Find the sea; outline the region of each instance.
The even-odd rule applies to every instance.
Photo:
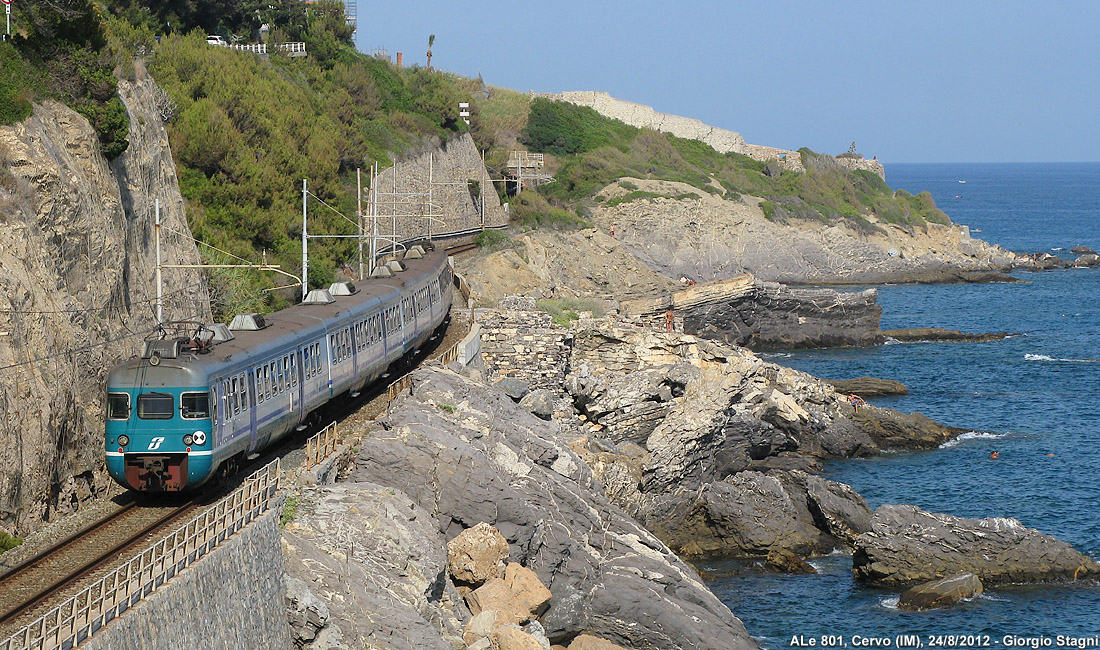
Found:
[[[929,326],[972,332],[1012,332],[1012,338],[988,343],[894,343],[880,347],[767,353],[769,360],[825,378],[852,378],[866,375],[901,380],[911,391],[907,396],[873,399],[871,403],[905,412],[918,412],[969,432],[936,450],[826,463],[826,477],[853,486],[873,508],[883,504],[912,504],[928,511],[970,517],[1009,517],[1066,541],[1093,558],[1100,559],[1100,295],[1100,269],[1082,269],[1015,273],[1021,284],[877,285],[883,329]],[[852,580],[850,554],[838,552],[811,562],[820,573],[803,576],[768,574],[751,562],[704,562],[699,565],[713,590],[745,624],[750,634],[765,648],[895,646],[946,647],[1060,647],[1100,646],[1100,587],[1088,584],[995,587],[950,609],[916,613],[897,610],[898,590],[865,587]],[[1073,260],[1072,247],[1083,244],[1100,252],[1100,164],[887,164],[887,184],[914,193],[927,190],[954,222],[969,225],[973,236],[1018,252],[1046,252]]]

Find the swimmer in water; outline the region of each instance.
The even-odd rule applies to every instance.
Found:
[[[994,451],[990,454],[989,458],[992,459],[998,459],[999,457],[999,451]]]

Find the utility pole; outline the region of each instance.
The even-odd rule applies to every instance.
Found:
[[[163,299],[162,276],[162,265],[160,239],[161,226],[159,198],[155,199],[155,264],[156,300],[156,317],[158,326],[163,325]]]
[[[357,184],[357,221],[359,237],[358,242],[359,278],[361,281],[364,277],[364,267],[363,234],[364,230],[362,206],[362,196],[360,167],[356,169]]]
[[[302,186],[302,216],[303,220],[302,241],[302,296],[303,300],[307,297],[308,291],[308,245],[307,222],[307,179],[303,179]]]

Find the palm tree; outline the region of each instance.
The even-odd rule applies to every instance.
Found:
[[[427,60],[427,69],[431,69],[432,48],[435,39],[435,35],[431,34],[428,41]]]

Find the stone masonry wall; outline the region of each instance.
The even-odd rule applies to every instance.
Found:
[[[590,107],[603,115],[640,128],[648,128],[685,138],[702,141],[721,153],[736,152],[760,161],[778,160],[784,168],[800,172],[804,171],[799,152],[759,145],[747,144],[740,133],[708,125],[696,119],[661,113],[649,106],[614,98],[603,91],[568,91],[558,94],[541,94],[537,96]],[[841,163],[849,169],[866,169],[884,178],[884,167],[876,160],[848,159]]]
[[[534,310],[533,299],[529,309],[514,310],[508,309],[475,309],[475,321],[481,325],[481,350],[488,378],[492,381],[511,377],[522,380],[533,389],[543,388],[560,391],[568,370],[568,358],[573,334],[568,330],[554,325],[549,314]]]
[[[213,552],[182,572],[143,601],[110,623],[80,646],[92,650],[112,650],[124,648],[288,649],[292,647],[284,600],[284,562],[278,523],[279,508],[273,507]]]
[[[393,233],[393,214],[397,214],[397,237],[399,241],[427,235],[429,230],[429,219],[404,215],[437,214],[439,220],[431,223],[430,229],[433,234],[450,233],[485,226],[506,225],[507,218],[477,148],[469,134],[465,134],[433,150],[405,160],[397,161],[394,166],[382,171],[376,181],[379,193],[379,234],[389,236]],[[433,182],[431,203],[438,207],[433,211],[428,209],[429,196],[405,197],[386,196],[383,194],[425,193],[429,188],[429,176]],[[480,186],[480,200],[484,201],[484,219],[467,183],[475,179]]]

